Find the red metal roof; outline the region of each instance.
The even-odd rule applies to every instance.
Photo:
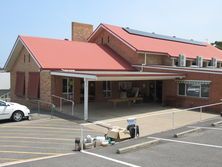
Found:
[[[132,66],[117,54],[107,47],[103,46],[93,43],[82,42],[62,40],[34,37],[20,36],[20,38],[27,47],[43,69],[62,69],[85,70],[135,70]]]
[[[204,46],[197,45],[180,42],[173,41],[142,36],[128,33],[121,27],[105,24],[101,24],[104,28],[109,30],[116,35],[122,40],[126,42],[127,44],[133,48],[138,51],[143,51],[160,53],[164,53],[174,57],[178,57],[180,55],[178,54],[183,54],[188,58],[196,58],[197,56],[201,56],[205,59],[209,60],[213,57],[219,60],[222,60],[222,51],[209,44],[205,43],[207,44]]]

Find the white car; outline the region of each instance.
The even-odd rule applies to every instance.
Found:
[[[24,119],[25,118],[29,118],[30,111],[26,106],[18,104],[18,103],[7,102],[0,100],[0,120],[10,119],[14,121],[18,122]]]

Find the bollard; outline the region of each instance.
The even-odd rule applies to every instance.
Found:
[[[83,144],[84,142],[83,132],[83,128],[82,125],[80,125],[81,129],[81,142],[80,140],[81,146],[81,150],[84,150]]]
[[[172,129],[175,129],[175,114],[176,113],[172,112]]]
[[[200,121],[202,121],[202,108],[200,108]]]
[[[39,100],[37,106],[38,104],[38,116],[40,119],[40,103]]]

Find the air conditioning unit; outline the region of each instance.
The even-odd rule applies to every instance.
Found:
[[[215,68],[217,67],[217,59],[213,58],[211,60],[211,66]]]
[[[186,66],[186,58],[183,54],[179,54],[179,60],[178,64],[179,66],[184,67]]]
[[[201,56],[197,56],[196,61],[197,66],[199,67],[203,67],[203,58]]]

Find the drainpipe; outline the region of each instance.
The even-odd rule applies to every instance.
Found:
[[[147,53],[145,51],[144,56],[144,63],[143,63],[140,71],[143,72],[143,68],[144,70],[143,66],[146,65],[147,59]]]
[[[88,120],[88,82],[87,78],[84,78],[84,119],[85,121]]]

